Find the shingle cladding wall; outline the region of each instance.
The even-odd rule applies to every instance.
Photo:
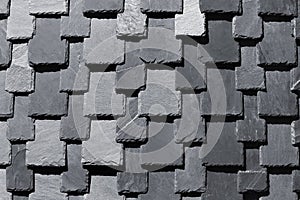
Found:
[[[300,191],[299,149],[300,143],[300,127],[298,97],[300,89],[300,76],[297,41],[300,37],[300,26],[298,16],[300,1],[293,0],[0,0],[0,200],[170,200],[296,200]]]

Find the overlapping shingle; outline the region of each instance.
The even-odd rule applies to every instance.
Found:
[[[29,62],[31,66],[50,65],[65,65],[68,60],[68,44],[66,40],[61,40],[60,35],[60,18],[36,18],[36,30],[33,39],[29,41],[28,45],[29,51]]]
[[[34,22],[34,17],[29,15],[29,1],[27,0],[18,1],[16,0],[11,0],[10,3],[10,15],[8,18],[7,35],[7,39],[9,40],[24,39],[28,39],[32,38],[34,31],[34,26],[35,20]]]
[[[198,0],[184,0],[183,3],[183,13],[181,14],[176,14],[175,17],[175,34],[178,35],[202,36],[206,35],[206,28],[205,15],[200,11],[199,2]]]
[[[297,56],[296,51],[296,44],[295,39],[293,33],[292,24],[288,22],[264,22],[264,37],[262,41],[257,45],[257,64],[261,66],[272,66],[276,65],[289,67],[295,65]]]
[[[10,0],[0,0],[0,199],[9,200],[103,200],[209,200],[296,199],[300,192],[299,165],[299,70],[297,57],[299,32],[296,0],[199,0],[173,0],[169,1],[153,0]]]
[[[84,38],[84,58],[87,64],[91,65],[110,64],[118,64],[123,63],[124,59],[124,55],[125,45],[124,41],[117,38],[116,34],[117,20],[115,19],[99,19],[93,18],[91,21],[91,33],[90,38]],[[105,51],[103,50],[105,47]]]
[[[121,144],[116,143],[115,139],[116,135],[116,120],[106,121],[100,121],[102,120],[97,121],[93,120],[91,123],[91,128],[89,138],[87,141],[83,141],[82,146],[82,160],[83,165],[109,166],[114,167],[118,167],[123,165],[123,156],[124,152]]]
[[[149,138],[146,144],[141,146],[141,164],[151,169],[155,169],[157,165],[160,167],[169,166],[181,166],[183,163],[183,144],[175,144],[174,131],[174,125],[171,123],[153,122],[149,122],[148,129],[148,136]]]
[[[262,17],[257,16],[258,2],[260,0],[243,0],[243,15],[241,16],[235,16],[233,19],[233,36],[238,39],[258,39],[262,37],[263,31],[263,22],[261,18]]]
[[[296,95],[290,92],[290,72],[267,71],[266,74],[266,88],[267,92],[265,91],[258,91],[258,112],[260,116],[265,117],[294,117],[298,115],[298,101]]]
[[[117,35],[120,36],[130,36],[141,37],[146,36],[147,32],[147,27],[146,23],[147,17],[145,14],[141,13],[140,7],[141,5],[141,0],[125,0],[125,5],[124,12],[117,15]]]
[[[34,121],[32,118],[28,117],[29,103],[29,98],[26,96],[17,96],[15,97],[14,106],[14,117],[10,119],[8,119],[8,123],[7,138],[11,141],[23,141],[34,140]]]
[[[27,142],[26,153],[26,163],[28,166],[47,167],[61,167],[65,166],[66,162],[65,160],[66,148],[65,142],[60,141],[59,138],[60,120],[35,120],[35,140]],[[41,177],[41,181],[45,178]]]
[[[174,13],[181,12],[182,10],[182,1],[180,0],[161,1],[159,1],[161,0],[141,0],[141,9],[142,11],[147,13],[156,12],[169,12]]]
[[[38,117],[42,116],[47,117],[63,116],[67,114],[68,95],[65,93],[60,93],[59,90],[60,76],[60,72],[52,72],[42,73],[38,72],[40,73],[36,73],[35,80],[35,91],[29,95],[30,101],[29,110],[28,115],[34,117]]]
[[[274,125],[270,124],[269,126],[268,124],[268,145],[262,146],[260,148],[260,163],[262,166],[273,167],[286,167],[299,166],[299,152],[298,148],[292,146],[291,134],[291,130],[290,125]]]
[[[67,14],[68,12],[68,4],[69,0],[48,0],[50,1],[44,0],[29,0],[29,10],[30,14],[37,15],[56,15]]]
[[[34,70],[29,66],[28,59],[28,45],[26,44],[15,44],[13,45],[12,56],[12,62],[10,66],[7,70],[5,84],[5,90],[9,92],[16,93],[26,93],[33,92],[34,88]]]
[[[26,148],[25,144],[16,144],[12,145],[12,162],[10,166],[6,168],[6,183],[7,189],[8,191],[23,192],[28,192],[33,191],[33,185],[34,179],[33,174],[33,170],[28,169],[25,162],[25,154]]]
[[[62,38],[63,37],[69,38],[76,37],[88,37],[90,34],[90,19],[84,17],[83,14],[84,2],[80,0],[70,0],[69,6],[69,16],[62,16],[61,19],[61,24],[60,29]]]

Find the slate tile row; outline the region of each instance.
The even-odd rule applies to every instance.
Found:
[[[92,0],[46,0],[0,0],[0,119],[0,199],[40,200],[45,199],[93,200],[98,199],[137,199],[192,200],[245,199],[249,196],[254,199],[296,199],[300,190],[299,155],[298,52],[297,42],[298,36],[297,0],[218,0],[214,1],[176,0],[169,1],[151,0],[100,1]],[[179,37],[192,36],[198,41],[193,44]]]

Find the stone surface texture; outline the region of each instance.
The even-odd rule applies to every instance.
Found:
[[[0,200],[297,200],[300,196],[300,113],[300,0],[0,0]]]

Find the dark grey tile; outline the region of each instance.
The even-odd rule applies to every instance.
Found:
[[[25,163],[25,156],[26,148],[25,144],[15,144],[13,145],[12,146],[12,162],[10,166],[6,168],[6,182],[7,190],[11,192],[29,192],[33,190],[33,184],[34,180],[33,171],[27,168],[26,164]]]
[[[36,29],[34,37],[30,40],[28,45],[29,49],[29,62],[31,66],[50,65],[63,65],[67,64],[68,58],[68,44],[66,40],[62,40],[60,36],[60,18],[36,18]]]
[[[45,117],[62,116],[67,115],[68,95],[65,93],[59,93],[60,72],[45,72],[43,73],[36,73],[35,82],[35,92],[29,95],[30,100],[29,109],[29,116],[36,117],[44,116]]]

